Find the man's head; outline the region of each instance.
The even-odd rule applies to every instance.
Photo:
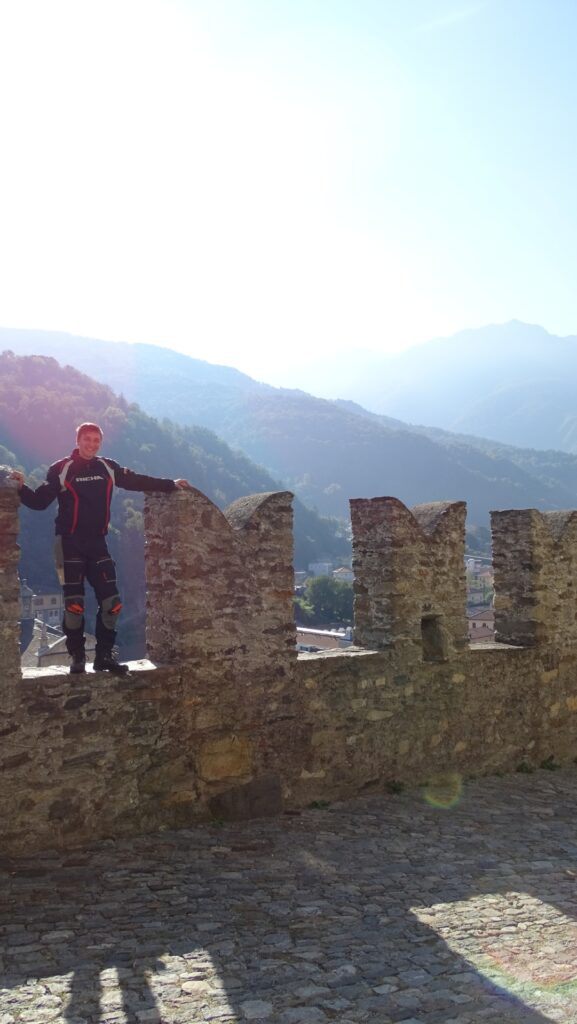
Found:
[[[96,456],[102,443],[103,435],[102,429],[98,425],[94,423],[85,422],[78,426],[76,433],[77,446],[81,457],[85,459],[90,459]]]

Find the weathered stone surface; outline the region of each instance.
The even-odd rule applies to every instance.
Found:
[[[577,511],[541,512],[530,509],[491,512],[495,582],[495,626],[497,641],[526,646],[544,643],[576,644],[577,637]]]
[[[246,673],[268,661],[278,670],[296,660],[296,636],[293,607],[294,578],[293,574],[292,495],[287,492],[256,495],[240,499],[223,513],[203,494],[195,490],[162,497],[147,495],[145,505],[147,604],[148,610],[147,637],[150,657],[157,662],[204,661],[208,659],[235,660],[237,670],[242,667]]]
[[[440,772],[475,774],[536,766],[547,761],[567,763],[577,756],[577,651],[545,648],[511,649],[495,647],[483,650],[470,649],[448,663],[428,664],[417,659],[409,666],[401,651],[350,652],[299,660],[281,698],[267,689],[268,675],[256,676],[240,704],[233,683],[225,687],[216,670],[149,669],[118,684],[104,676],[96,688],[88,675],[82,684],[47,676],[20,681],[18,707],[9,720],[18,727],[1,737],[2,783],[0,794],[3,850],[14,852],[87,843],[99,836],[128,834],[163,827],[180,827],[211,814],[228,818],[244,807],[247,814],[260,813],[250,795],[258,792],[257,780],[272,774],[281,779],[285,807],[294,808],[318,801],[425,782]],[[143,675],[166,693],[164,701],[134,702],[132,690],[140,690]],[[196,707],[210,710],[211,728],[196,729]],[[88,701],[79,707],[66,707],[78,687]],[[227,811],[218,812],[211,801],[222,795]],[[46,704],[50,712],[30,714],[28,708]],[[79,727],[84,720],[91,724],[88,732]]]
[[[574,1024],[577,1019],[577,948],[575,844],[577,770],[571,769],[465,782],[459,798],[449,809],[433,805],[424,791],[361,798],[271,820],[198,827],[97,844],[81,854],[34,855],[11,864],[1,873],[0,930],[0,1024],[33,1024],[51,1020],[61,1024],[201,1024],[255,1022],[329,1024]]]
[[[250,739],[245,736],[232,736],[207,740],[202,743],[198,755],[199,775],[206,781],[216,781],[250,775],[252,764],[252,745]]]
[[[244,785],[233,787],[212,798],[209,803],[210,811],[214,817],[229,821],[237,821],[251,818],[266,817],[280,814],[283,809],[281,782],[279,776],[271,774],[252,780]]]
[[[558,597],[538,596],[545,630],[537,647],[460,646],[463,508],[459,505],[426,505],[410,512],[392,498],[356,503],[355,542],[362,627],[377,638],[380,650],[353,649],[297,658],[286,637],[294,635],[290,586],[290,502],[287,494],[259,496],[236,503],[225,518],[203,495],[182,493],[169,502],[150,499],[147,516],[150,586],[149,627],[170,662],[169,641],[179,653],[178,661],[156,669],[142,661],[126,678],[36,671],[22,680],[0,638],[2,701],[0,705],[0,851],[5,855],[84,846],[96,839],[191,826],[200,819],[257,816],[375,791],[397,792],[404,785],[428,784],[432,801],[450,804],[459,777],[569,762],[577,756],[577,650],[569,626],[577,611],[567,578],[558,572],[570,610],[563,610],[563,632],[555,631],[547,618],[561,613]],[[0,540],[0,591],[9,595],[14,591],[17,512],[14,493],[0,490],[6,533]],[[560,539],[550,541],[571,553],[571,516],[550,521]],[[521,619],[523,588],[510,585],[508,601]],[[445,636],[427,637],[428,615],[444,621]],[[0,609],[8,634],[15,634],[10,601]],[[556,582],[540,568],[547,590]],[[409,587],[402,572],[413,573]]]
[[[415,506],[411,511],[396,498],[382,497],[370,499],[352,499],[350,503],[353,532],[353,565],[355,572],[355,643],[371,648],[381,648],[394,644],[415,647],[427,661],[444,661],[467,645],[466,602],[466,585],[464,564],[465,542],[465,503],[439,503]]]
[[[15,486],[3,476],[0,479],[0,654],[1,704],[4,711],[12,706],[16,698],[16,689],[20,676],[19,583],[17,573],[19,550],[17,542],[18,530],[18,509],[20,504]]]

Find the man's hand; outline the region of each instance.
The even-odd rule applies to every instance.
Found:
[[[174,482],[178,489],[192,489],[190,483],[185,479],[176,479]]]
[[[24,474],[20,471],[14,470],[9,475],[9,479],[16,480],[18,490],[21,489],[25,482]]]

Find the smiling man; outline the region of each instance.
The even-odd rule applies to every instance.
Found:
[[[147,476],[123,467],[111,459],[98,455],[104,434],[97,424],[85,422],[77,428],[76,437],[77,446],[71,454],[50,466],[45,483],[33,490],[26,486],[22,472],[14,471],[11,475],[17,482],[21,502],[30,509],[44,510],[57,498],[55,555],[57,572],[63,588],[65,609],[63,623],[67,649],[72,658],[70,672],[77,673],[85,672],[84,597],[84,580],[92,586],[97,600],[95,670],[124,674],[129,668],[116,660],[113,652],[116,636],[118,618],[122,605],[117,586],[115,564],[110,555],[105,540],[109,525],[111,497],[115,485],[130,491],[150,492],[157,491],[170,493],[177,489],[190,489],[190,484],[184,479],[172,480]]]

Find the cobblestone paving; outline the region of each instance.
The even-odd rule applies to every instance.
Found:
[[[0,1024],[133,1024],[194,1024],[257,1021],[302,1024],[374,1022],[378,1024],[436,1024],[577,1022],[577,769],[470,781],[459,794],[458,779],[440,781],[427,797],[421,791],[367,798],[266,821],[198,828],[128,841],[102,843],[80,853],[39,857],[0,866]]]

